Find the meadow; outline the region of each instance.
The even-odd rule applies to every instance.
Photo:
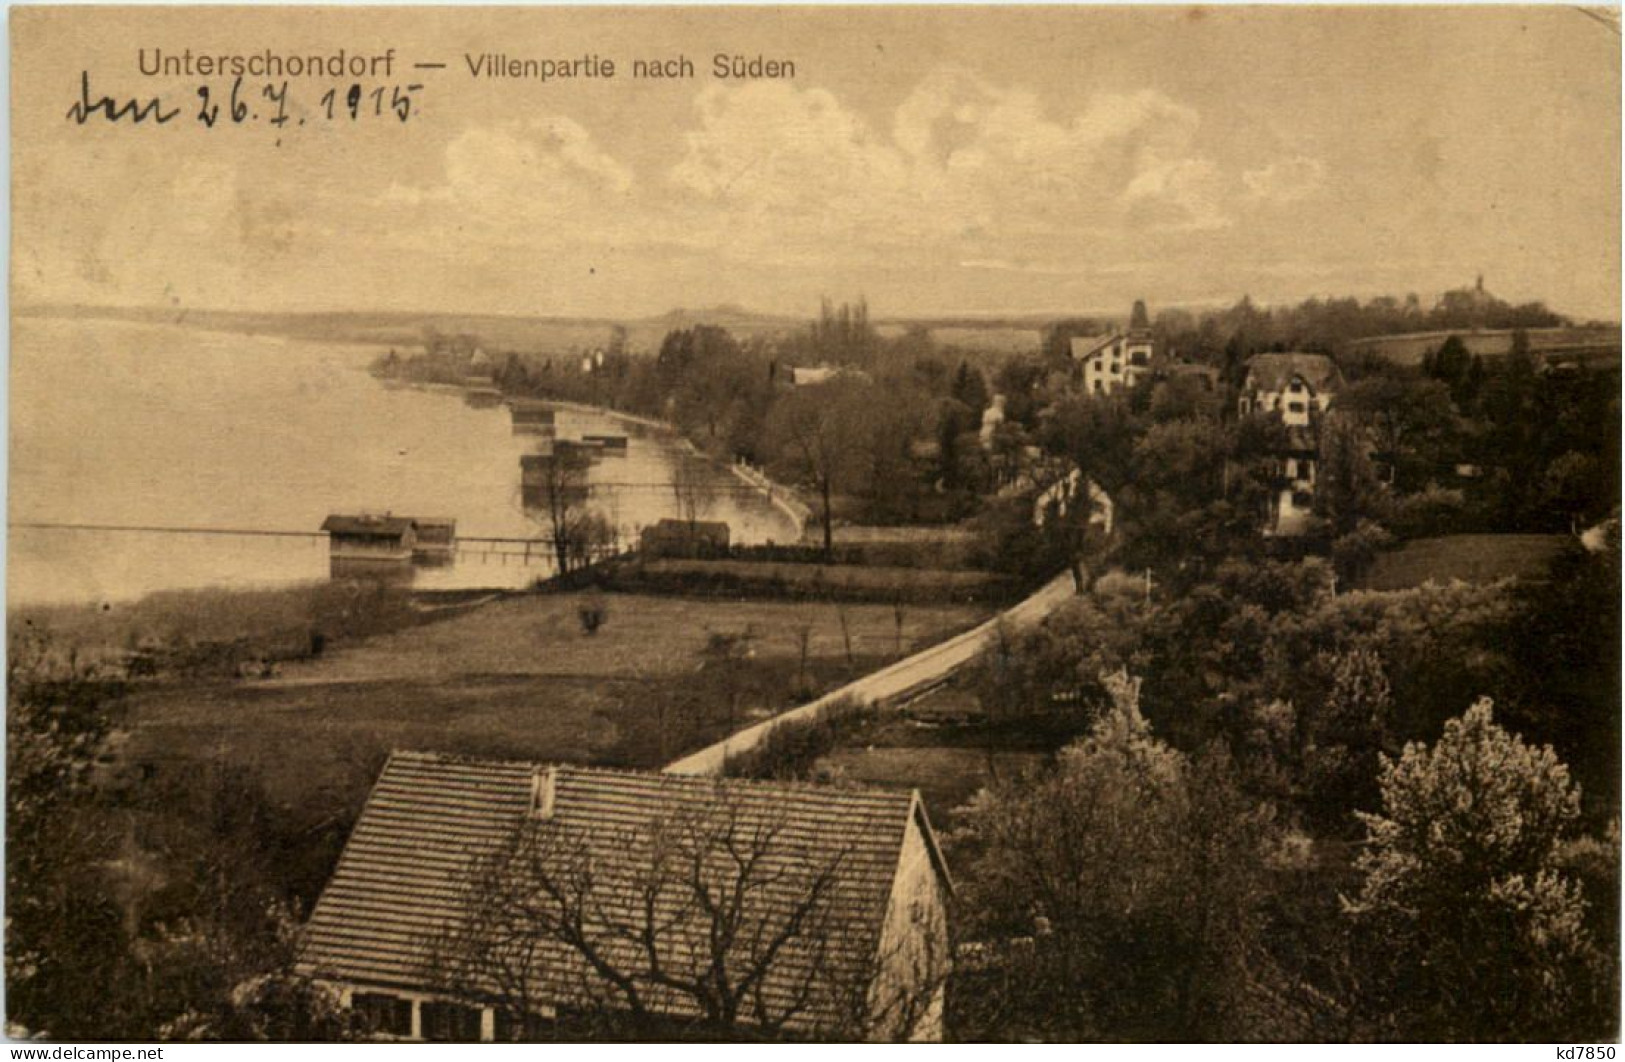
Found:
[[[616,594],[575,593],[510,596],[453,618],[383,633],[329,649],[318,658],[285,661],[274,678],[138,685],[130,700],[129,734],[121,758],[145,775],[182,771],[207,760],[243,765],[259,776],[273,797],[287,801],[353,774],[357,763],[374,762],[390,749],[407,748],[516,759],[656,767],[753,719],[776,713],[976,624],[986,610],[949,605],[907,606],[722,600]],[[583,604],[603,608],[606,618],[595,634],[585,634],[580,615]]]

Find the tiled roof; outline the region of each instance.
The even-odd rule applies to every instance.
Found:
[[[1256,355],[1248,361],[1249,387],[1254,391],[1275,392],[1284,390],[1295,376],[1302,378],[1315,391],[1335,390],[1341,383],[1341,375],[1336,365],[1330,358],[1319,354],[1293,352],[1289,353],[1269,353]]]
[[[1108,333],[1108,334],[1089,336],[1074,336],[1070,338],[1069,345],[1071,357],[1080,360],[1087,358],[1101,348],[1113,341],[1122,338],[1121,333]]]
[[[640,887],[651,879],[653,829],[658,823],[727,821],[735,837],[771,836],[773,842],[756,846],[773,882],[756,895],[758,924],[774,924],[806,894],[807,867],[835,868],[823,945],[801,940],[786,946],[763,986],[764,997],[787,1005],[816,968],[850,972],[873,961],[909,821],[922,813],[913,794],[489,761],[398,751],[384,768],[308,926],[304,964],[320,977],[371,985],[431,989],[436,937],[467,918],[465,884],[473,861],[510,843],[520,829],[547,831],[559,860],[578,870],[583,858],[591,865],[593,905],[604,923],[643,924]],[[673,968],[703,950],[711,924],[695,909],[694,894],[672,875],[659,893],[660,917],[671,919],[660,949]],[[591,979],[578,953],[555,940],[538,941],[545,956],[530,998],[557,1005],[579,1001]],[[532,816],[533,786],[551,770],[554,796],[549,817]],[[835,1020],[836,1000],[813,1003],[791,1029]],[[681,1016],[693,1011],[687,1000],[649,988],[653,1008]],[[715,884],[729,880],[721,847],[715,846],[706,872]],[[607,941],[602,945],[634,969],[634,944]]]
[[[411,518],[389,515],[352,515],[334,514],[328,516],[320,529],[335,534],[399,537],[415,525]]]

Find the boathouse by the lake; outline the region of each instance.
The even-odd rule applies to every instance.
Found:
[[[330,556],[334,560],[393,563],[411,562],[418,540],[418,525],[414,518],[389,514],[333,514],[328,516],[320,528],[329,534]]]
[[[641,549],[646,558],[718,558],[727,557],[730,543],[730,526],[727,522],[704,521],[691,521],[664,517],[655,524],[643,528],[640,537]]]
[[[413,560],[418,563],[449,564],[455,555],[457,520],[450,517],[416,517],[412,519],[416,526],[416,539],[413,549]]]
[[[554,407],[543,402],[521,399],[509,399],[508,403],[511,417],[513,435],[551,435],[555,429],[556,413]]]

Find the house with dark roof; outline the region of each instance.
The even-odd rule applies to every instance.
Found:
[[[1286,443],[1275,457],[1278,474],[1267,523],[1268,530],[1275,535],[1296,535],[1305,530],[1310,519],[1318,471],[1320,418],[1331,406],[1335,394],[1342,386],[1342,376],[1335,362],[1323,355],[1297,352],[1257,354],[1249,360],[1239,402],[1241,415],[1260,414],[1277,416],[1287,427]]]
[[[402,563],[411,561],[418,535],[418,524],[413,518],[388,514],[364,514],[330,514],[323,523],[320,530],[328,533],[331,559],[335,562],[367,562]]]
[[[626,1019],[622,1035],[865,1039],[940,1038],[942,990],[949,963],[946,910],[952,884],[918,793],[773,783],[395,752],[387,763],[309,920],[300,966],[365,1015],[381,1036],[410,1040],[507,1040],[575,1033],[608,1015]]]
[[[1243,416],[1256,412],[1276,412],[1289,427],[1309,426],[1313,412],[1325,412],[1342,383],[1341,373],[1331,358],[1318,354],[1292,352],[1259,354],[1249,359],[1240,399],[1240,411]]]

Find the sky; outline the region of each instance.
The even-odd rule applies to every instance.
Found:
[[[1425,299],[1476,280],[1509,301],[1541,300],[1578,318],[1620,318],[1620,35],[1602,19],[1570,8],[663,8],[621,9],[17,9],[13,14],[13,302],[258,310],[390,310],[631,317],[723,303],[807,317],[823,296],[867,299],[875,316],[1122,311],[1137,297],[1159,306],[1418,293]],[[360,79],[366,88],[422,82],[410,119],[327,120],[320,98],[333,80],[293,80],[289,112],[308,120],[273,134],[261,78],[244,81],[258,118],[206,127],[195,119],[200,82],[229,93],[230,78],[140,76],[136,51],[331,53],[397,51],[394,77]],[[485,80],[470,77],[462,56],[492,52],[518,58],[613,58],[615,79]],[[84,74],[101,94],[182,108],[169,124],[68,120]],[[794,61],[794,80],[733,81],[710,76],[715,52]],[[693,80],[634,81],[631,60],[684,55],[696,65]],[[411,62],[447,62],[446,70],[410,70]]]

